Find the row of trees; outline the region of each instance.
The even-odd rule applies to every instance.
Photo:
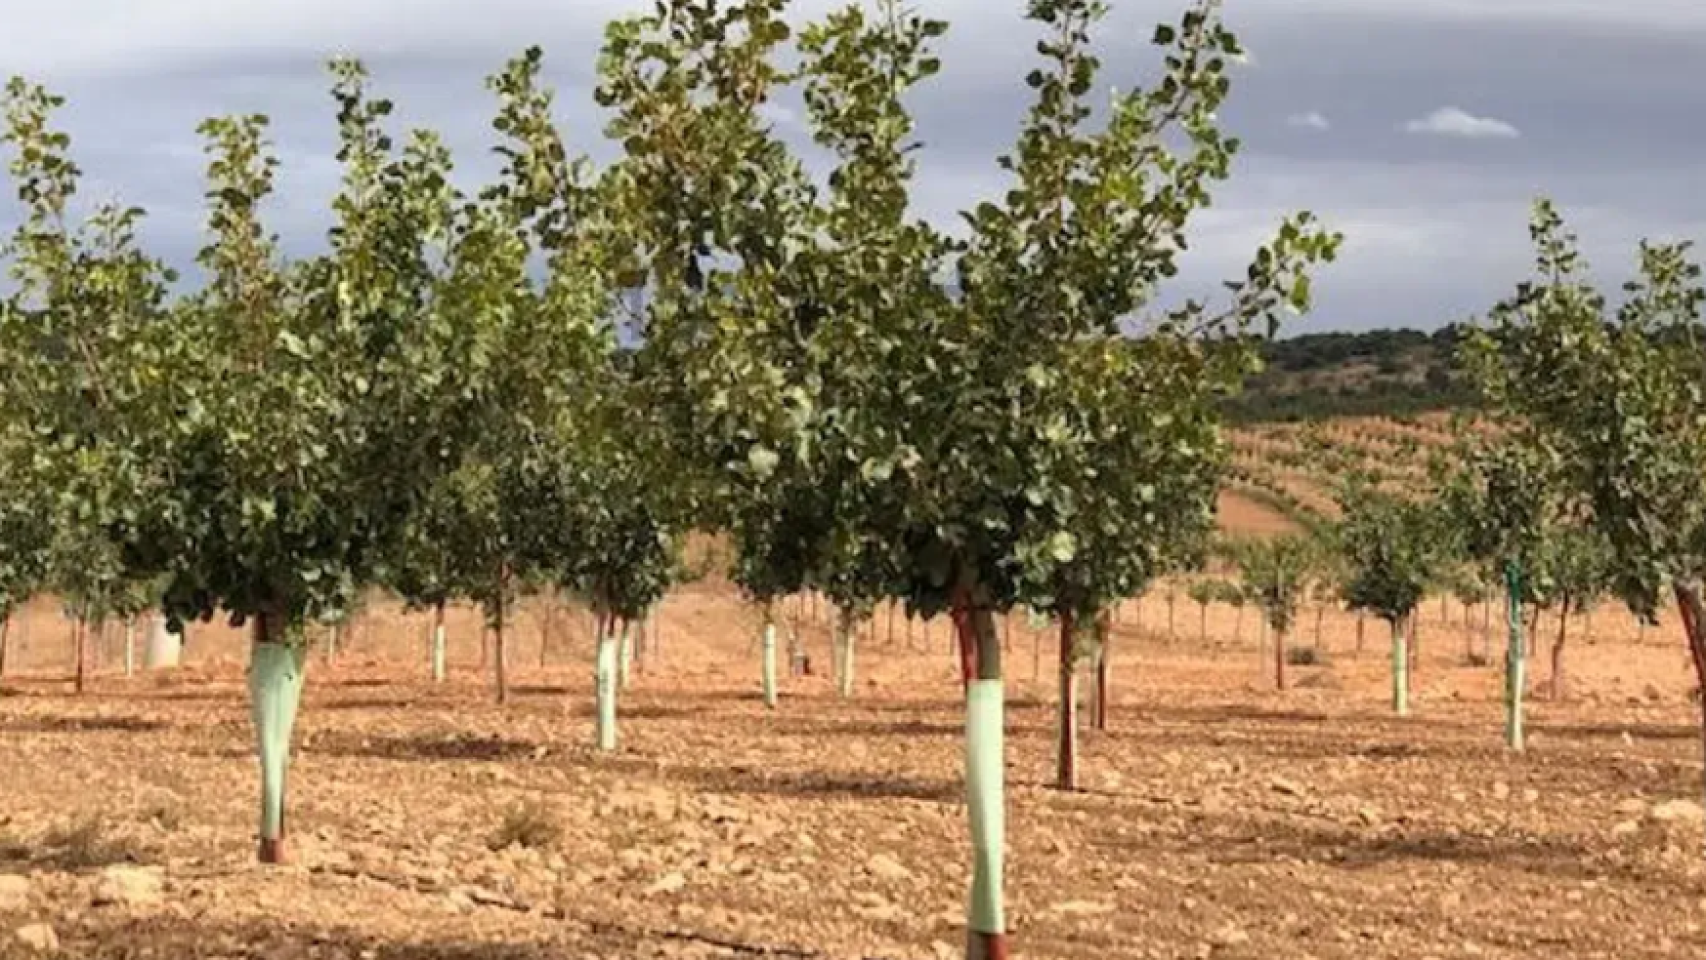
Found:
[[[1003,957],[1003,668],[995,618],[1021,603],[1057,619],[1068,639],[1203,541],[1224,456],[1215,409],[1255,366],[1254,336],[1310,301],[1309,270],[1339,244],[1306,213],[1286,221],[1218,308],[1192,300],[1165,312],[1147,309],[1186,245],[1185,229],[1238,148],[1214,123],[1240,47],[1207,0],[1155,34],[1165,65],[1156,84],[1119,93],[1093,121],[1095,0],[1035,0],[1042,63],[1028,77],[1035,101],[1005,168],[1012,188],[966,212],[964,231],[951,236],[913,214],[915,135],[905,96],[940,69],[932,48],[947,27],[890,1],[835,12],[793,38],[782,1],[659,0],[651,13],[611,24],[600,59],[598,97],[622,154],[603,169],[572,153],[554,127],[535,49],[492,78],[501,173],[478,191],[458,187],[449,153],[429,130],[397,142],[358,62],[332,65],[343,178],[325,253],[287,260],[261,218],[276,170],[264,116],[207,120],[207,241],[192,290],[138,244],[142,210],[74,203],[79,177],[50,92],[18,79],[7,86],[5,143],[25,219],[6,251],[16,287],[0,313],[6,598],[49,587],[98,613],[133,587],[175,621],[221,615],[252,627],[251,691],[262,767],[261,859],[282,859],[288,743],[305,675],[304,626],[344,616],[362,587],[384,584],[424,608],[461,596],[481,603],[498,638],[518,591],[562,588],[591,599],[605,623],[597,660],[600,743],[614,746],[614,636],[663,594],[685,530],[725,530],[736,548],[736,579],[762,608],[809,586],[842,609],[843,634],[882,599],[953,619],[965,668],[968,794],[974,855],[967,955]],[[817,182],[768,121],[764,105],[790,85],[802,93],[813,138],[834,160],[827,182]],[[773,631],[765,630],[763,677],[774,703]]]

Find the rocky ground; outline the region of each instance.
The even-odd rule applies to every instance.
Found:
[[[421,618],[378,610],[334,664],[313,666],[289,802],[296,865],[265,869],[252,864],[256,780],[236,637],[205,627],[184,670],[126,680],[107,671],[79,698],[65,681],[51,611],[36,610],[26,674],[0,685],[0,957],[513,959],[554,957],[951,957],[958,952],[967,866],[957,685],[943,625],[889,639],[883,618],[860,652],[861,684],[847,703],[821,677],[790,682],[780,711],[759,704],[750,617],[724,592],[697,588],[673,598],[660,615],[658,656],[623,697],[621,750],[609,757],[591,752],[590,651],[574,616],[517,640],[514,702],[495,706],[464,613],[454,622],[460,671],[443,687],[422,680]],[[1593,642],[1573,641],[1574,696],[1533,705],[1531,750],[1513,757],[1501,747],[1498,671],[1463,662],[1464,632],[1427,617],[1414,717],[1389,716],[1379,629],[1357,655],[1349,617],[1326,618],[1327,665],[1294,668],[1295,689],[1272,692],[1249,623],[1237,641],[1230,611],[1215,611],[1203,642],[1194,610],[1180,603],[1177,639],[1166,638],[1164,603],[1121,617],[1111,730],[1085,734],[1081,792],[1052,790],[1052,659],[1019,620],[1011,627],[1009,891],[1014,956],[1042,958],[1680,958],[1706,956],[1706,874],[1699,733],[1684,653],[1673,625],[1643,638],[1603,614]],[[822,626],[809,627],[818,663],[828,662]]]

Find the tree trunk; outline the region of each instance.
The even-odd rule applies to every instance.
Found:
[[[1494,601],[1490,598],[1483,603],[1483,615],[1481,631],[1481,651],[1484,658],[1490,659],[1491,619]]]
[[[285,623],[278,613],[264,612],[254,615],[251,656],[248,680],[261,772],[261,813],[257,859],[263,864],[281,864],[290,861],[286,843],[285,810],[286,785],[291,758],[291,740],[303,688],[307,658],[298,627]]]
[[[1286,690],[1286,634],[1276,629],[1274,633],[1274,660],[1276,689],[1282,692]]]
[[[1359,609],[1356,616],[1356,653],[1360,655],[1364,651],[1365,645],[1365,621],[1366,617],[1365,612]]]
[[[1242,640],[1242,623],[1244,616],[1244,610],[1242,606],[1236,606],[1234,640],[1234,644],[1241,644]]]
[[[334,662],[337,656],[340,638],[341,624],[333,623],[324,637],[323,656],[325,663],[330,664]]]
[[[445,604],[442,600],[434,605],[430,658],[431,673],[434,683],[441,683],[447,678],[445,626],[444,622]]]
[[[1419,625],[1422,618],[1419,606],[1406,618],[1408,630],[1407,652],[1409,659],[1409,672],[1412,678],[1418,672],[1420,644],[1419,639]]]
[[[1524,727],[1524,707],[1526,654],[1524,648],[1521,573],[1520,567],[1513,562],[1506,567],[1507,611],[1508,628],[1506,658],[1506,744],[1513,751],[1523,751],[1525,746]]]
[[[1093,714],[1093,726],[1099,732],[1106,732],[1108,723],[1108,712],[1110,693],[1111,645],[1112,634],[1110,618],[1105,611],[1096,620],[1097,642],[1097,655],[1095,681],[1095,708]]]
[[[888,604],[887,615],[887,634],[886,643],[888,647],[892,649],[895,645],[896,636],[895,625],[896,613],[898,604],[892,601]]]
[[[1315,621],[1313,644],[1318,651],[1321,648],[1322,644],[1323,621],[1326,608],[1325,604],[1317,607],[1317,615]]]
[[[81,695],[86,690],[88,652],[87,631],[87,621],[79,615],[73,623],[74,667],[74,692]]]
[[[1032,673],[1033,683],[1040,682],[1040,655],[1042,631],[1032,628],[1030,632],[1033,640]]]
[[[1409,671],[1410,659],[1407,649],[1405,617],[1391,623],[1392,637],[1393,708],[1396,714],[1401,717],[1409,715]]]
[[[494,604],[493,631],[493,650],[494,672],[497,702],[501,705],[507,703],[509,694],[507,672],[508,660],[505,599],[503,594],[504,588],[502,581],[507,578],[500,577],[499,592]]]
[[[1679,583],[1674,586],[1700,693],[1702,743],[1706,746],[1706,603],[1702,599],[1699,585],[1695,583]],[[1706,791],[1706,780],[1702,788]]]
[[[1005,930],[1003,880],[1005,829],[1004,699],[1001,654],[991,608],[981,603],[974,604],[971,590],[961,586],[954,600],[954,625],[964,636],[961,645],[972,648],[977,678],[966,686],[966,776],[969,820],[972,846],[972,879],[967,916],[966,960],[1006,960],[1008,955]]]
[[[4,679],[7,674],[7,655],[12,623],[12,615],[8,609],[0,618],[0,679]]]
[[[857,632],[852,608],[843,606],[837,609],[835,629],[835,666],[837,687],[839,695],[844,698],[849,698],[853,695],[854,685],[854,648]]]
[[[1565,672],[1565,650],[1567,639],[1567,622],[1568,600],[1566,596],[1560,608],[1558,628],[1551,651],[1551,674],[1549,680],[1549,698],[1554,702],[1563,701],[1567,696],[1567,682]]]
[[[603,752],[615,751],[617,744],[617,705],[618,663],[619,655],[615,633],[615,614],[607,611],[600,613],[595,665],[595,736],[597,749]]]
[[[1057,760],[1056,787],[1064,791],[1075,791],[1077,787],[1077,676],[1074,637],[1075,616],[1067,610],[1059,618],[1058,700],[1057,711]]]
[[[1205,603],[1200,605],[1199,628],[1199,644],[1206,646],[1207,640],[1207,627],[1208,605]]]
[[[135,622],[134,617],[127,617],[123,623],[123,654],[124,676],[128,679],[134,676],[136,647],[135,642]]]
[[[975,631],[969,630],[960,623],[960,618],[970,616],[970,609],[956,607],[952,613],[954,632],[958,645],[963,689],[968,692],[977,674],[979,648]],[[926,630],[926,643],[929,635]]]
[[[777,692],[775,624],[771,605],[767,602],[764,608],[764,620],[761,637],[761,692],[765,706],[773,710],[777,705],[778,699]]]

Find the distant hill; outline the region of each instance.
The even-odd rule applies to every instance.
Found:
[[[1319,333],[1263,342],[1261,346],[1265,369],[1246,384],[1245,392],[1227,401],[1226,412],[1233,422],[1296,421],[1348,416],[1403,416],[1473,406],[1478,398],[1456,369],[1456,349],[1465,328],[1451,324],[1432,333],[1409,329],[1384,329],[1355,333]]]

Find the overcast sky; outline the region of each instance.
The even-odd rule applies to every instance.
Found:
[[[1621,279],[1640,236],[1706,238],[1706,0],[1228,0],[1228,19],[1252,53],[1221,119],[1247,146],[1214,208],[1197,221],[1187,276],[1193,286],[1240,274],[1250,252],[1288,210],[1312,208],[1348,234],[1346,256],[1318,281],[1319,309],[1291,330],[1437,325],[1481,312],[1525,274],[1528,201],[1542,191],[1561,202],[1602,276]],[[333,116],[322,69],[328,55],[347,52],[365,58],[406,123],[438,128],[470,178],[489,170],[486,132],[491,106],[481,79],[526,44],[543,45],[565,134],[573,144],[608,157],[590,92],[594,55],[606,20],[650,4],[623,0],[5,0],[0,74],[22,73],[70,97],[64,117],[94,197],[117,197],[150,210],[149,240],[160,255],[183,266],[199,244],[202,157],[194,126],[206,115],[241,112],[270,113],[283,169],[271,223],[299,253],[319,245],[337,169],[331,155]],[[942,73],[914,100],[926,146],[917,200],[923,213],[941,219],[1001,188],[994,157],[1009,146],[1027,102],[1022,77],[1033,65],[1034,30],[1023,19],[1023,0],[917,0],[920,12],[950,20]],[[1111,0],[1114,12],[1102,29],[1106,85],[1125,88],[1154,78],[1157,59],[1147,41],[1155,21],[1177,19],[1179,0]],[[840,3],[796,0],[794,17],[804,20]],[[0,205],[0,228],[10,229],[17,211]]]

